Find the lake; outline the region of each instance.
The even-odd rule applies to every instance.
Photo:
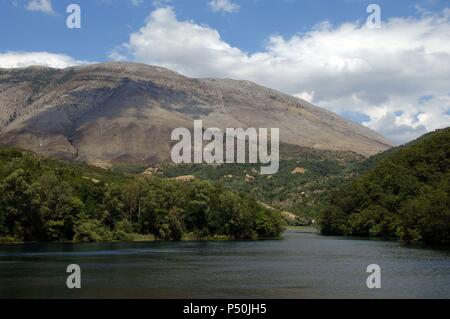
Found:
[[[325,237],[315,233],[291,230],[286,232],[283,240],[258,241],[109,243],[75,244],[0,244],[0,298],[450,298],[450,251],[413,248],[407,248],[396,242],[338,237]],[[67,289],[66,284],[66,267],[70,264],[78,264],[81,268],[82,289]],[[371,264],[378,264],[381,268],[381,289],[368,289],[366,285],[366,267]]]

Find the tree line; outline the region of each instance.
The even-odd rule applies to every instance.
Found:
[[[236,239],[254,239],[279,237],[283,229],[282,220],[279,214],[260,205],[253,199],[245,195],[226,188],[222,185],[204,181],[182,182],[153,177],[129,176],[79,164],[41,158],[28,152],[12,149],[0,149],[0,241],[6,242],[21,241],[126,241],[152,238],[162,240],[180,240],[184,238],[201,239],[219,238]]]

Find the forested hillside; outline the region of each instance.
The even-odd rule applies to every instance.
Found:
[[[365,158],[352,152],[324,151],[290,145],[280,144],[280,164],[279,171],[272,175],[263,175],[259,173],[261,164],[211,165],[204,164],[190,165],[163,165],[154,170],[154,174],[162,177],[171,178],[182,176],[192,176],[200,180],[219,181],[228,188],[248,194],[257,200],[283,211],[287,211],[298,216],[297,220],[292,224],[303,225],[309,225],[318,217],[316,206],[321,200],[322,194],[338,185],[344,180],[353,176],[356,170]]]
[[[404,146],[381,155],[377,160],[372,160],[366,165],[367,172],[355,179],[343,184],[331,193],[321,212],[321,229],[323,234],[394,237],[409,243],[450,244],[450,127],[426,135]]]
[[[83,164],[44,158],[28,152],[14,149],[2,148],[0,152],[0,241],[6,242],[21,241],[94,241],[163,239],[168,240],[218,238],[241,239],[251,239],[277,237],[282,233],[281,217],[278,212],[265,208],[249,197],[225,188],[219,184],[202,181],[185,182],[161,179],[156,177],[130,176],[93,167]]]

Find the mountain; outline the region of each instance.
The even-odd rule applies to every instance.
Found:
[[[205,127],[224,127],[243,128],[253,127],[280,128],[280,141],[285,144],[322,150],[351,151],[368,157],[389,148],[393,145],[378,134],[360,125],[347,121],[336,115],[304,101],[249,82],[226,79],[191,79],[164,68],[132,63],[105,63],[69,68],[63,70],[41,67],[31,67],[20,69],[0,69],[0,144],[20,147],[44,155],[77,160],[103,167],[108,167],[124,163],[150,165],[168,160],[173,142],[169,141],[172,130],[177,127],[192,128],[194,119],[202,119]]]
[[[409,243],[450,244],[450,127],[426,135],[406,145],[387,152],[382,156],[369,160],[369,164],[363,165],[366,172],[357,178],[345,183],[331,193],[328,203],[322,213],[321,227],[324,234],[395,237]]]

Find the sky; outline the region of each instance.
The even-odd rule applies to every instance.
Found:
[[[210,0],[1,0],[0,5],[0,67],[7,68],[42,65],[60,68],[81,64],[111,61],[131,61],[163,66],[191,77],[217,77],[249,80],[301,98],[375,130],[397,144],[407,142],[427,132],[450,125],[450,0]],[[67,28],[67,5],[75,3],[81,8],[81,28]],[[368,4],[377,4],[380,9],[381,23],[378,28],[371,28],[366,22],[373,12],[367,12]]]

